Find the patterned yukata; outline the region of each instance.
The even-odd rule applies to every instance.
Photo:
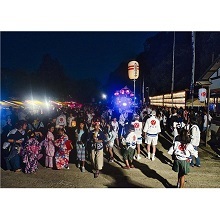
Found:
[[[45,150],[45,155],[46,153],[45,160],[45,167],[48,167],[52,168],[53,166],[53,159],[55,152],[55,147],[53,141],[54,143],[54,136],[52,132],[48,131],[47,135],[44,142]]]
[[[22,154],[23,163],[25,164],[24,172],[27,173],[33,173],[37,171],[38,167],[38,156],[41,149],[41,147],[39,143],[36,139],[37,138],[30,138],[26,143],[23,149],[21,154]]]
[[[55,154],[55,161],[57,169],[61,169],[68,168],[69,157],[69,153],[71,150],[70,144],[69,143],[68,136],[65,134],[60,137],[60,138],[55,141],[55,145],[58,149],[58,150]]]

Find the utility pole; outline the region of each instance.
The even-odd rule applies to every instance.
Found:
[[[144,75],[143,77],[142,90],[143,100],[142,104],[144,105],[145,99],[145,94],[144,87],[145,89],[144,82]]]
[[[192,76],[190,90],[192,97],[192,109],[193,109],[194,93],[194,83],[195,67],[195,32],[192,32],[192,51],[193,55],[192,68]]]
[[[150,101],[149,96],[149,87],[146,87],[147,97],[146,102],[148,106],[149,104],[149,99]]]
[[[174,83],[174,70],[175,64],[174,66],[175,62],[175,31],[174,33],[173,48],[173,62],[172,73],[171,88],[171,92],[172,104],[172,108],[173,106],[173,97]]]

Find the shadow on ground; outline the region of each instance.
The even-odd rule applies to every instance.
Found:
[[[105,185],[109,188],[143,188],[141,187],[149,188],[146,186],[141,186],[141,184],[138,185],[131,182],[128,176],[126,176],[124,170],[123,171],[123,166],[125,165],[123,160],[114,152],[114,156],[115,160],[113,163],[105,162],[104,160],[104,164],[103,169],[101,172],[101,173],[106,175],[109,176],[114,179],[113,183],[111,184]],[[108,162],[108,155],[105,151],[104,156],[104,157]],[[119,154],[123,154],[123,148],[117,150],[121,153]],[[117,167],[114,164],[120,165]]]
[[[219,151],[220,147],[220,143],[218,139],[217,141],[215,137],[215,140],[213,137],[208,143],[213,151],[218,155],[215,156],[220,155],[220,149]]]
[[[102,173],[112,177],[115,180],[113,184],[107,185],[107,187],[112,188],[152,188],[146,185],[136,184],[130,181],[129,177],[125,175],[125,173],[121,167],[116,167],[111,163],[105,162],[104,165],[102,172]],[[176,187],[171,184],[164,178],[158,174],[155,170],[151,169],[145,164],[139,162],[135,160],[134,159],[133,165],[134,163],[135,168],[138,169],[147,177],[155,179],[162,183],[165,188],[173,188]],[[160,159],[164,161],[164,163],[170,162],[171,164],[172,162],[172,161],[165,157],[161,151],[161,155],[159,152]],[[126,172],[132,172],[133,169],[129,169],[131,170],[126,170]]]
[[[115,181],[111,184],[105,185],[109,188],[151,188],[145,185],[143,186],[140,185],[142,184],[135,184],[131,182],[129,177],[125,175],[124,171],[123,173],[123,168],[119,167],[116,167],[105,161],[103,169],[101,173],[112,177],[114,180]],[[129,173],[129,170],[128,171]]]
[[[160,175],[154,170],[149,168],[146,164],[143,164],[137,161],[134,161],[133,163],[135,167],[136,168],[140,170],[144,175],[150,178],[157,179],[158,181],[162,183],[165,188],[175,188],[175,186],[174,186],[167,181],[168,180],[164,178]]]
[[[172,166],[173,162],[173,161],[168,158],[165,156],[164,156],[163,152],[158,149],[156,151],[156,158],[157,158],[164,164],[168,164],[166,165]]]
[[[162,146],[165,150],[169,150],[170,146],[171,148],[172,142],[172,141],[168,135],[166,137],[166,133],[164,134],[165,136],[159,135],[158,140],[161,144]]]
[[[202,145],[199,146],[200,149],[212,156],[218,158],[216,154],[218,154],[218,148],[217,150],[216,146],[212,146],[210,143],[210,147],[209,150],[210,148],[215,152],[210,152],[212,151],[208,150],[206,146]]]

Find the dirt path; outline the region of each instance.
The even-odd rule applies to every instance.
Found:
[[[106,188],[110,187],[125,188],[171,188],[176,186],[177,178],[177,174],[171,170],[171,162],[172,164],[171,156],[166,153],[170,145],[169,141],[162,136],[160,136],[156,154],[156,160],[152,161],[145,158],[146,152],[142,146],[142,159],[134,162],[135,168],[128,170],[121,169],[124,165],[122,157],[118,149],[114,148],[116,161],[113,163],[109,163],[105,157],[104,162],[104,167],[100,176],[95,179],[89,161],[87,161],[85,174],[83,173],[72,163],[69,170],[57,170],[47,169],[40,165],[37,174],[32,174],[16,173],[9,171],[5,171],[1,168],[1,188]],[[201,161],[201,168],[196,167],[190,168],[191,170],[189,174],[186,178],[186,188],[220,188],[220,158],[216,157],[216,155],[209,146],[199,148],[199,154]]]

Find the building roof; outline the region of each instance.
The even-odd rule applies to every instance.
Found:
[[[214,61],[208,68],[205,72],[197,81],[197,82],[200,81],[209,81],[209,80],[214,73],[220,68],[220,53],[218,56]]]

